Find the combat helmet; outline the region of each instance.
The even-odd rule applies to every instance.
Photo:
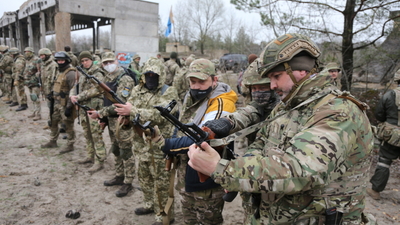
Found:
[[[31,47],[26,47],[24,50],[24,52],[30,51],[28,52],[34,52],[33,48]]]
[[[243,77],[243,82],[242,80],[243,85],[244,85],[249,88],[251,85],[264,84],[269,84],[270,82],[270,78],[266,77],[262,77],[258,74],[256,69],[253,68],[253,66],[256,66],[258,62],[261,59],[257,58],[249,65],[248,69],[244,72]]]
[[[52,53],[50,49],[46,48],[43,48],[39,50],[38,54],[41,55],[52,55]]]
[[[394,81],[395,82],[396,82],[400,81],[400,69],[398,70],[397,71],[394,75],[394,79],[393,77]]]
[[[56,52],[54,56],[55,60],[65,60],[69,62],[71,62],[71,60],[67,53],[63,51],[59,51],[61,52]]]
[[[11,47],[13,48],[10,48],[9,52],[11,53],[9,54],[16,55],[14,54],[19,54],[20,52],[21,51],[17,48],[15,47]]]
[[[335,69],[339,71],[341,70],[337,63],[333,62],[329,63],[326,65],[325,70],[330,71],[328,70],[333,70]]]
[[[8,46],[4,45],[0,45],[0,52],[3,52],[7,50],[8,48]]]

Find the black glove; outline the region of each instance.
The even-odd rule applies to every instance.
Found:
[[[66,117],[70,117],[72,114],[72,107],[67,107],[64,113],[64,114]]]
[[[208,121],[204,124],[204,126],[209,128],[215,133],[218,138],[222,138],[227,136],[229,133],[232,127],[232,125],[230,121],[228,119],[224,118],[220,118],[220,119]]]
[[[54,100],[53,99],[53,92],[51,92],[45,97],[50,101]]]

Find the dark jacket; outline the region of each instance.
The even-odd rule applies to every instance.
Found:
[[[390,90],[384,94],[377,105],[375,112],[375,116],[378,121],[383,122],[387,122],[391,124],[396,125],[398,124],[398,108],[395,102],[396,98],[396,95],[394,90]]]

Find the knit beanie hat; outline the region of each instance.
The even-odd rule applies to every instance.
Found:
[[[89,58],[87,59],[93,60],[93,58],[92,54],[88,51],[82,51],[79,55],[78,60],[79,58],[79,62],[84,58]]]

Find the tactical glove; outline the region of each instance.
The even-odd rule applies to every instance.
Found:
[[[228,118],[221,118],[220,119],[208,121],[204,124],[204,126],[209,128],[215,133],[218,138],[222,138],[227,136],[232,128],[232,125]]]
[[[64,113],[64,114],[66,117],[70,117],[72,114],[72,107],[67,107]]]

